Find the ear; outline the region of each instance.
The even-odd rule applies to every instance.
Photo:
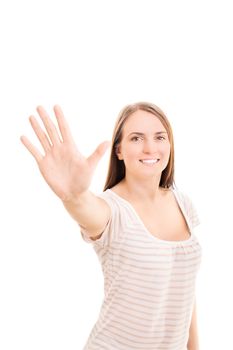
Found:
[[[123,160],[123,157],[121,153],[121,149],[120,144],[117,144],[115,148],[115,152],[119,160]]]

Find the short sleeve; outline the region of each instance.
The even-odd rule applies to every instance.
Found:
[[[186,194],[183,194],[184,198],[184,203],[187,215],[188,215],[190,223],[191,223],[192,228],[194,228],[200,224],[200,221],[199,216],[197,212],[196,208],[193,202],[190,197]]]
[[[99,246],[103,247],[110,246],[112,242],[118,240],[121,233],[121,208],[119,203],[106,191],[102,193],[97,196],[103,199],[104,199],[109,206],[111,211],[110,218],[103,232],[100,237],[100,238],[94,240],[90,238],[85,230],[81,228],[80,230],[81,234],[82,237],[85,242],[90,243],[95,246]]]

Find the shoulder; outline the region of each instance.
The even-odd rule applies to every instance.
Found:
[[[120,211],[122,205],[120,197],[114,192],[110,189],[108,189],[103,192],[99,194],[98,193],[98,197],[104,200],[109,206],[111,210],[112,214],[115,214]]]
[[[181,189],[176,187],[173,191],[174,191],[177,196],[179,197],[183,204],[186,208],[187,209],[191,208],[193,206],[193,202],[189,194],[185,191]]]
[[[194,227],[200,224],[199,216],[198,216],[195,204],[194,203],[190,196],[186,191],[179,189],[176,187],[174,190],[180,201],[182,203],[185,210],[190,220],[193,227]]]

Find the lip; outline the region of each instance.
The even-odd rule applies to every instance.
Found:
[[[147,158],[145,159],[141,159],[139,160],[143,165],[152,166],[156,164],[160,161],[160,159],[154,158]]]
[[[138,160],[141,162],[146,161],[152,161],[150,162],[157,161],[157,162],[161,159],[156,158],[146,158]]]

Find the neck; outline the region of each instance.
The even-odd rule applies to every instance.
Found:
[[[159,187],[160,177],[156,178],[155,177],[148,179],[144,180],[140,179],[132,178],[128,175],[121,182],[122,190],[126,196],[136,201],[153,201],[159,198],[164,190]]]

